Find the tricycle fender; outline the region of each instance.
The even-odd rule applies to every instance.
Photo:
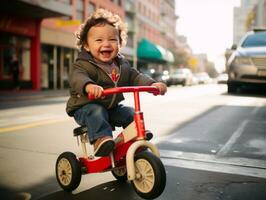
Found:
[[[126,155],[126,164],[127,170],[128,180],[134,180],[136,175],[135,170],[134,158],[136,150],[140,147],[146,147],[150,149],[152,153],[158,157],[160,157],[159,151],[158,150],[156,146],[150,142],[143,140],[139,141],[137,141],[132,144],[129,148]]]

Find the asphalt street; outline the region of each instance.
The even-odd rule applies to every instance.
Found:
[[[206,200],[264,200],[266,195],[266,164],[265,157],[266,151],[265,147],[266,142],[265,131],[266,102],[265,95],[244,94],[234,95],[226,95],[226,87],[219,85],[208,85],[183,88],[179,87],[170,87],[167,96],[156,98],[149,94],[141,96],[142,107],[145,117],[146,127],[154,133],[153,143],[157,145],[161,154],[161,159],[165,166],[167,174],[167,180],[166,187],[163,193],[158,199],[167,200]],[[1,176],[0,183],[0,193],[1,199],[31,199],[42,200],[55,199],[59,200],[70,199],[78,200],[89,199],[141,199],[134,191],[130,182],[123,183],[116,181],[110,172],[95,174],[84,175],[80,185],[72,194],[63,192],[57,183],[54,172],[55,168],[55,162],[59,154],[65,151],[71,151],[79,155],[80,150],[72,133],[73,128],[78,127],[71,118],[67,117],[64,110],[66,97],[50,97],[40,99],[17,101],[6,108],[0,110],[0,172]],[[128,97],[126,103],[133,103],[132,99]]]

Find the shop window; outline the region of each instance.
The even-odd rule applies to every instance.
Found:
[[[90,2],[89,1],[88,10],[90,16],[93,12],[94,12],[96,8],[95,4],[94,4]]]
[[[1,50],[1,61],[2,59],[1,65],[2,63],[1,70],[1,76],[3,79],[10,78],[12,74],[11,73],[11,68],[10,68],[12,61],[12,55],[16,54],[15,53],[15,48],[13,47],[2,47]]]
[[[10,79],[12,78],[11,67],[12,60],[15,55],[17,57],[19,62],[20,68],[19,76],[20,80],[30,80],[30,69],[31,71],[30,64],[30,39],[26,37],[22,37],[5,34],[0,34],[0,79]]]
[[[69,48],[61,47],[57,47],[50,45],[42,45],[42,66],[41,81],[42,89],[58,89],[69,88],[68,80],[69,70],[70,72],[70,67],[75,59],[77,52],[76,50]]]
[[[41,85],[42,89],[53,89],[54,85],[54,50],[53,46],[49,45],[42,45],[41,64]]]
[[[63,65],[62,75],[63,79],[63,88],[68,88],[69,86],[68,81],[68,77],[70,69],[70,65],[71,66],[73,61],[73,57],[72,54],[73,50],[69,48],[64,48],[63,61],[64,64]]]

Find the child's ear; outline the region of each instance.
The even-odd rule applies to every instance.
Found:
[[[89,52],[90,50],[88,44],[84,44],[84,46],[83,46],[85,50]]]

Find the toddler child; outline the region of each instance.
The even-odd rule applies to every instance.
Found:
[[[66,110],[69,116],[73,116],[75,120],[79,125],[86,126],[88,131],[88,137],[90,142],[94,147],[94,156],[108,156],[114,148],[115,144],[112,138],[112,126],[122,127],[125,128],[134,120],[134,108],[126,106],[119,103],[124,99],[123,94],[117,94],[111,95],[101,98],[102,90],[109,88],[127,86],[153,86],[157,87],[162,95],[166,92],[167,88],[164,83],[158,82],[132,68],[129,63],[120,52],[120,48],[126,44],[127,34],[126,26],[121,20],[119,16],[103,9],[98,9],[81,25],[80,29],[77,33],[77,44],[80,50],[77,58],[71,68],[69,77],[70,91],[70,97],[67,103]],[[87,96],[88,93],[94,95],[95,99],[90,101]]]

